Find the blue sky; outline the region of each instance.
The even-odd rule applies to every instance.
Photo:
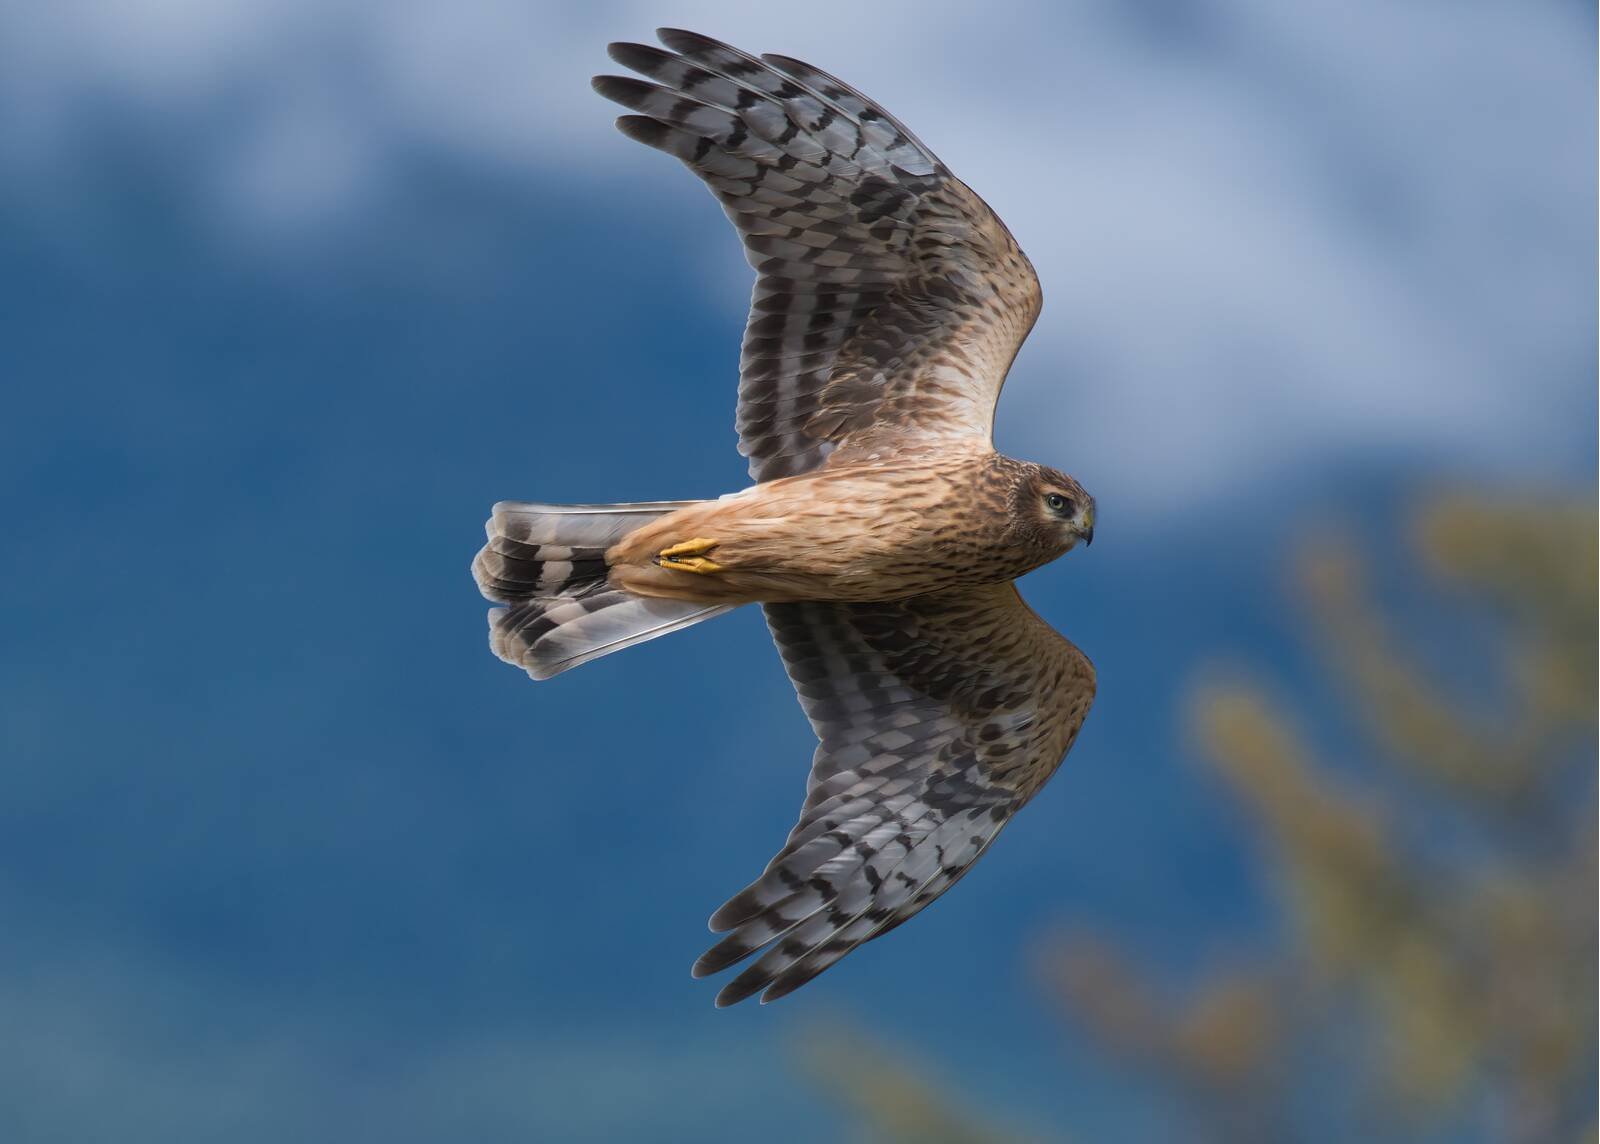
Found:
[[[0,1041],[0,1121],[10,1139],[616,1139],[739,1139],[754,1120],[812,1140],[836,1122],[795,1073],[787,1046],[807,1022],[842,1013],[932,1061],[975,1101],[1005,1101],[1024,1127],[1127,1128],[1114,1077],[1040,1013],[1025,969],[1025,943],[1061,920],[1129,933],[1179,978],[1225,933],[1263,922],[1264,902],[1226,800],[1184,756],[1182,688],[1217,657],[1245,662],[1315,713],[1319,700],[1281,584],[1284,546],[1327,514],[1356,520],[1382,544],[1419,481],[1588,486],[1595,466],[1593,13],[1574,3],[992,5],[962,17],[899,5],[746,13],[711,4],[594,6],[583,16],[490,0],[446,6],[130,0],[0,12],[0,366],[13,401],[0,430],[0,495],[13,542],[0,548],[0,756],[9,795],[0,811],[0,996],[14,1017]],[[1047,307],[1001,402],[998,445],[1074,472],[1099,499],[1099,544],[1027,579],[1025,594],[1098,663],[1102,696],[1068,765],[949,899],[777,1006],[716,1012],[686,969],[707,942],[704,917],[759,870],[793,819],[812,742],[757,615],[743,612],[537,686],[491,658],[467,567],[494,499],[615,500],[714,495],[742,484],[731,409],[748,274],[719,210],[680,167],[617,136],[587,82],[610,38],[642,38],[668,23],[812,60],[881,99],[1000,211],[1040,269]]]

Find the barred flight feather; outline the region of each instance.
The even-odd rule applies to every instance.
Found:
[[[654,82],[619,76],[597,76],[595,90],[636,113],[617,120],[625,135],[679,158],[718,196],[758,273],[743,347],[736,425],[752,477],[759,481],[802,473],[879,448],[884,438],[988,436],[1003,377],[1038,313],[1041,295],[1032,268],[998,217],[908,130],[869,98],[819,69],[782,55],[755,57],[695,33],[663,28],[658,34],[667,49],[624,43],[610,45],[612,59]],[[952,387],[939,378],[952,369],[962,380]]]
[[[694,965],[695,977],[718,972],[754,954],[761,955],[718,994],[719,1006],[760,993],[771,1001],[817,975],[857,946],[907,920],[959,879],[1055,769],[1077,732],[1094,693],[1094,672],[1085,657],[1032,613],[1009,584],[962,589],[883,604],[791,603],[764,607],[773,638],[820,741],[799,822],[761,876],[717,910],[709,925],[726,935]]]

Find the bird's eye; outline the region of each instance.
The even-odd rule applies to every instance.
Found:
[[[1052,493],[1045,496],[1045,502],[1048,508],[1053,512],[1060,513],[1066,510],[1068,503],[1066,498],[1060,494]]]

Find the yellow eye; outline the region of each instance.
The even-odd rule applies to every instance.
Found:
[[[1061,513],[1065,512],[1068,506],[1068,500],[1063,496],[1056,493],[1050,493],[1045,498],[1045,502],[1047,506],[1052,512]]]

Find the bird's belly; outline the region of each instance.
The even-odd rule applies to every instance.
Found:
[[[1032,567],[1028,556],[1001,543],[1004,530],[957,519],[937,505],[899,488],[891,498],[870,487],[851,488],[831,497],[773,495],[762,485],[748,494],[693,506],[660,519],[623,542],[628,558],[615,577],[621,585],[645,594],[723,602],[822,600],[869,602],[908,598],[958,586],[1007,581]],[[651,557],[670,545],[701,537],[716,543],[704,554],[718,569],[706,575],[662,567]]]

